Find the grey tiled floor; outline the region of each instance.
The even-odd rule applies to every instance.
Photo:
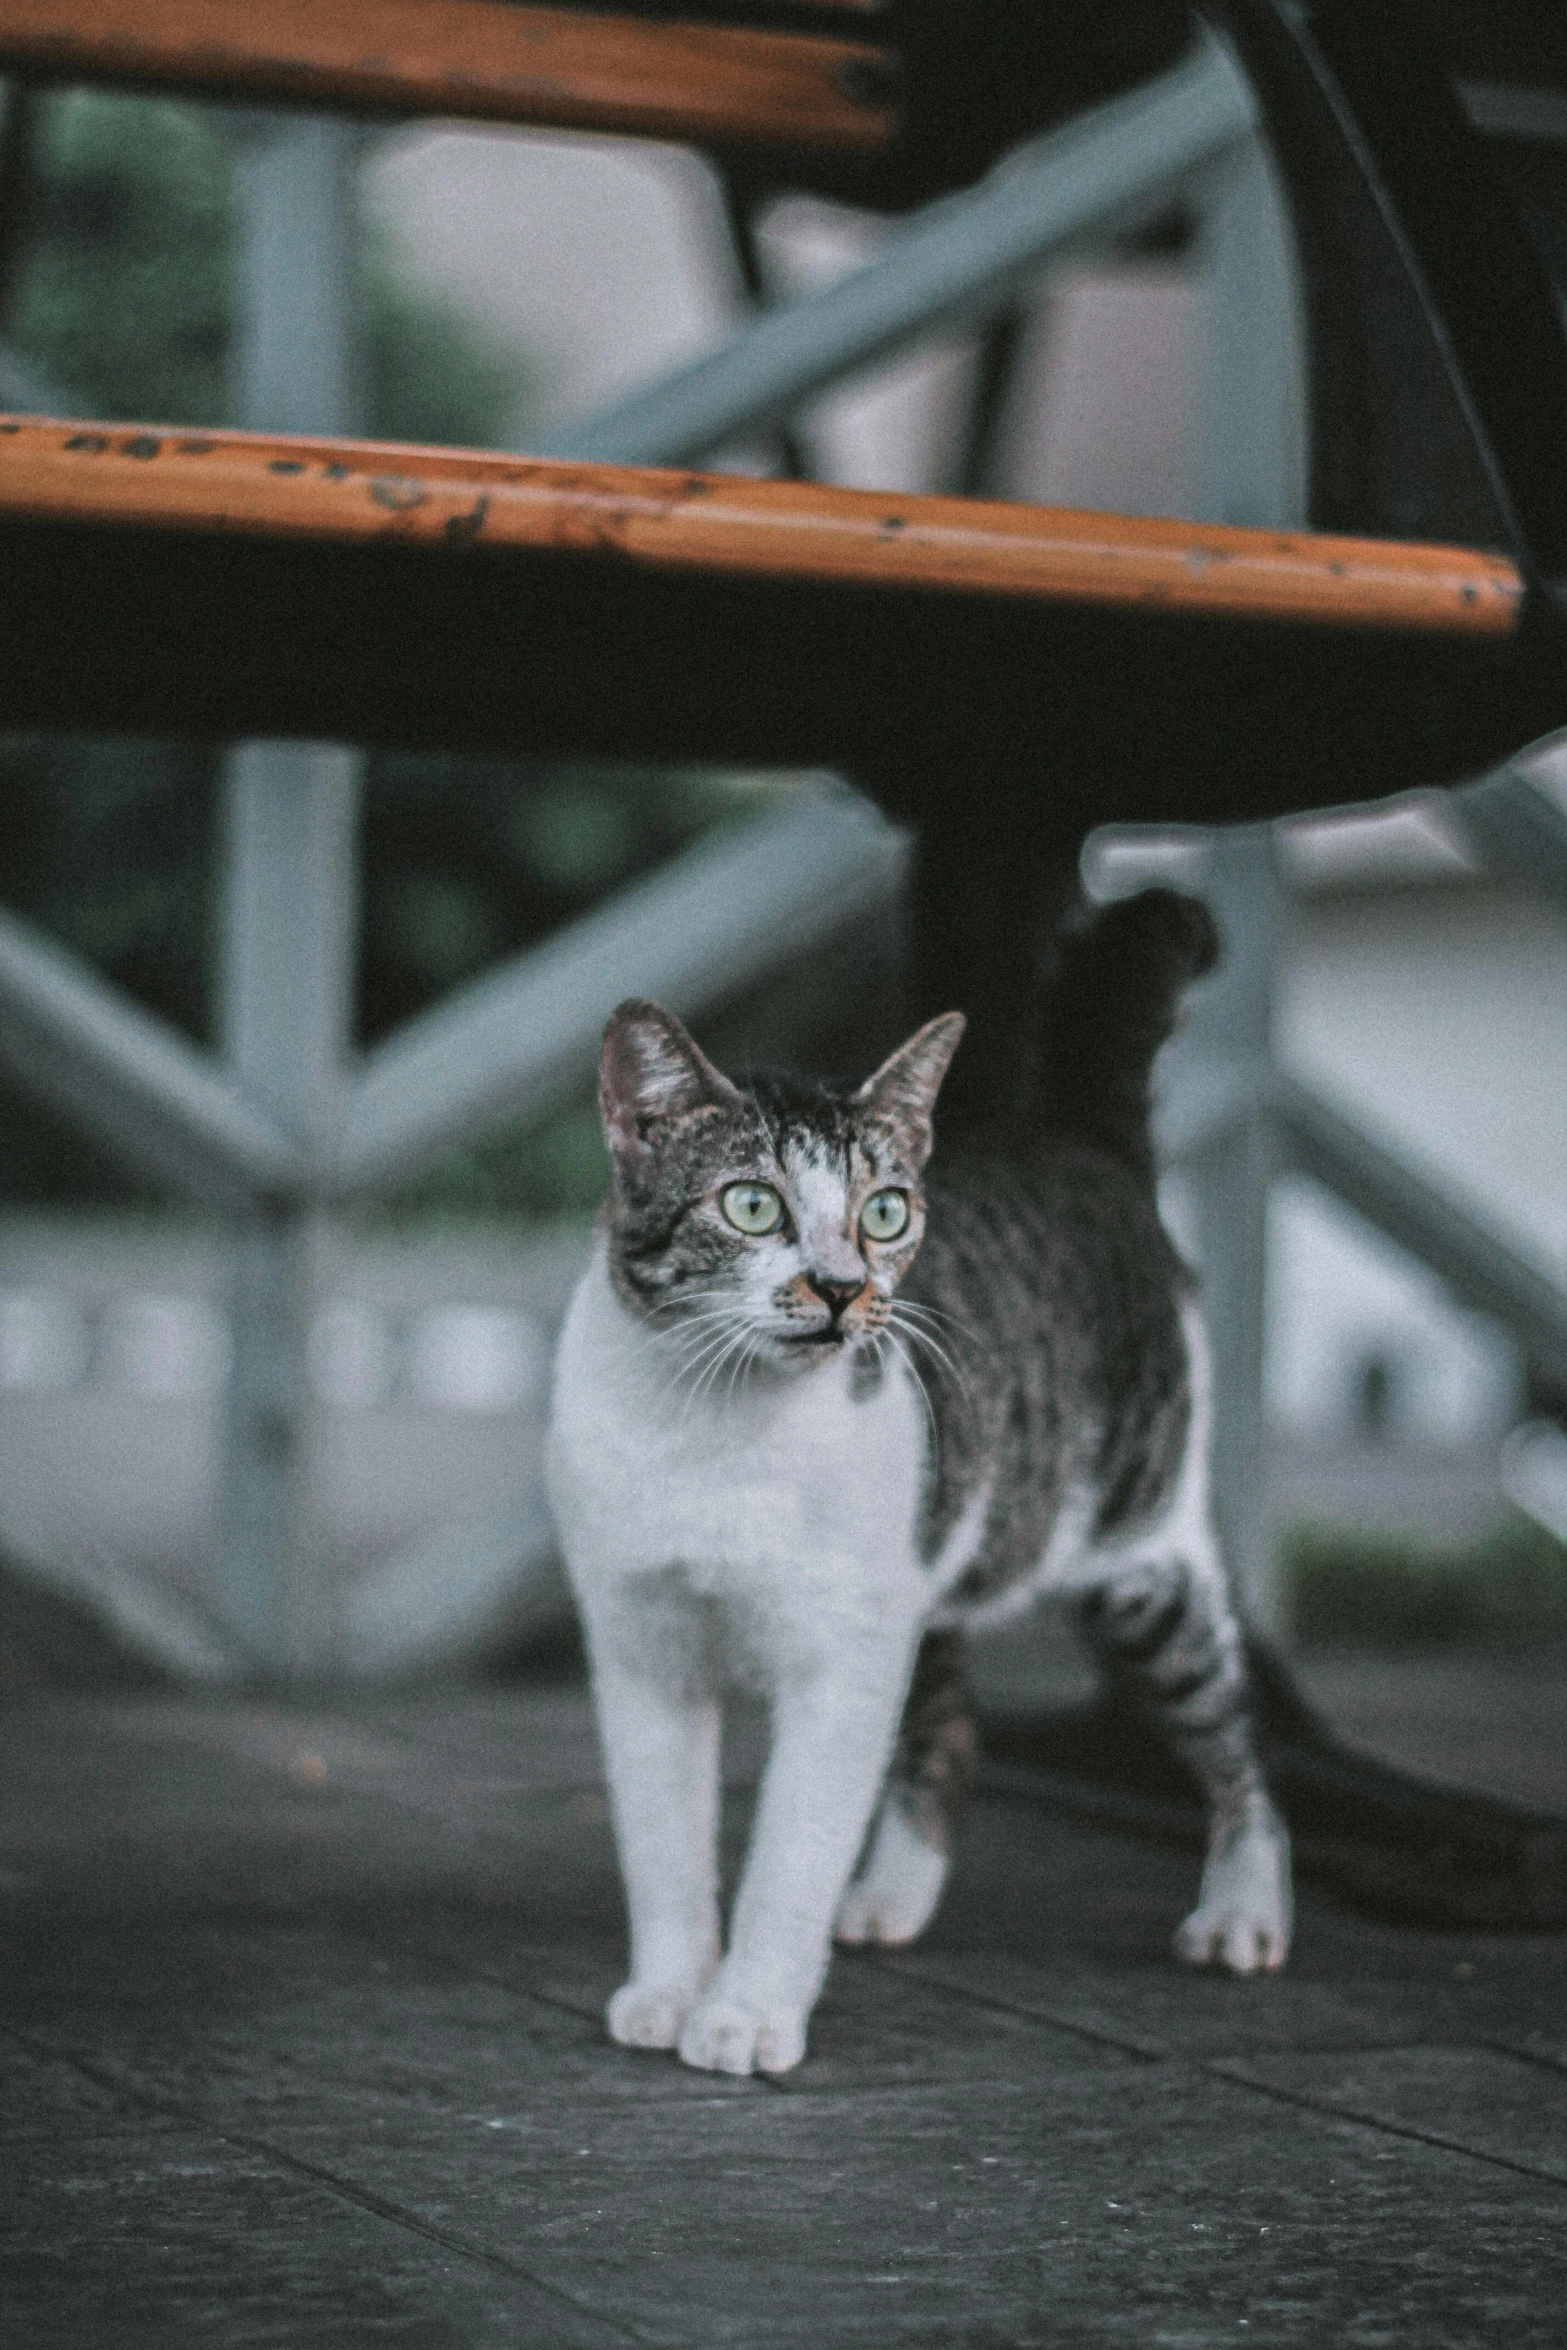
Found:
[[[537,1687],[317,1708],[228,1700],[24,1697],[3,1725],[0,2335],[16,2344],[509,2350],[512,2345],[775,2345],[1150,2346],[1551,2345],[1567,2338],[1567,1941],[1426,1935],[1367,1924],[1307,1892],[1290,1974],[1266,1985],[1186,1977],[1165,1956],[1192,1874],[1187,1857],[1094,1833],[1010,1798],[977,1803],[947,1906],[927,1942],[897,1959],[847,1954],[836,1963],[804,2067],[780,2084],[725,2081],[610,2047],[597,2019],[621,1956],[618,1890],[584,1697],[573,1687]]]

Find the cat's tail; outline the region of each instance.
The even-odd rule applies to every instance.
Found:
[[[1068,1135],[1105,1150],[1150,1182],[1155,1172],[1149,1127],[1151,1069],[1157,1051],[1174,1029],[1185,988],[1212,968],[1219,954],[1219,934],[1206,906],[1194,897],[1156,886],[1097,910],[1063,937],[1041,999],[1032,1119],[1034,1130]]]

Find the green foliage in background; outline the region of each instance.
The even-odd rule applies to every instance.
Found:
[[[96,414],[136,420],[214,425],[230,418],[227,384],[231,310],[234,135],[222,111],[107,92],[73,91],[44,101],[18,279],[5,320],[6,338],[30,364]],[[387,254],[372,241],[366,249],[361,296],[366,352],[368,430],[378,437],[471,445],[490,445],[515,425],[527,393],[513,359],[488,348],[463,320],[399,285]]]
[[[1471,1545],[1449,1548],[1415,1536],[1386,1535],[1314,1525],[1295,1527],[1283,1538],[1282,1559],[1294,1635],[1301,1648],[1350,1647],[1390,1651],[1515,1646],[1567,1639],[1567,1547],[1532,1520],[1516,1512]]]

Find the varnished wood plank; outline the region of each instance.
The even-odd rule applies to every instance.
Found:
[[[1522,580],[1507,559],[1474,550],[947,498],[917,497],[674,470],[582,465],[383,444],[0,419],[0,519],[94,523],[283,540],[539,552],[606,559],[642,570],[834,583],[1214,618],[1497,639],[1513,633],[1521,611]]]
[[[712,24],[681,23],[476,0],[0,0],[0,70],[84,80],[105,80],[348,110],[450,116],[666,136],[703,142],[875,152],[895,130],[882,51],[858,43]]]

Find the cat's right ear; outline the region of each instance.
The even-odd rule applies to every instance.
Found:
[[[605,1135],[618,1169],[633,1174],[647,1163],[662,1125],[710,1104],[738,1108],[742,1097],[729,1080],[708,1060],[673,1013],[647,999],[629,999],[618,1006],[605,1029],[601,1065],[600,1105]]]

